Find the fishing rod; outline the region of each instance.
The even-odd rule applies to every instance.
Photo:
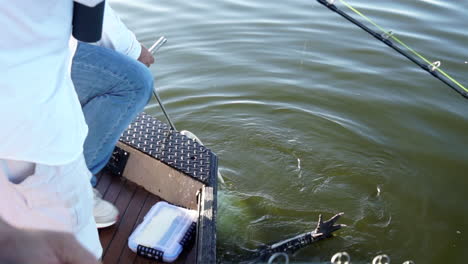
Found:
[[[416,64],[436,78],[438,79],[464,97],[468,99],[468,89],[444,71],[440,69],[441,61],[431,62],[411,48],[395,36],[393,32],[385,30],[348,3],[343,0],[339,0],[345,5],[354,12],[368,21],[382,31],[382,33],[378,33],[341,10],[334,4],[336,0],[316,0],[320,3],[332,11],[337,13],[346,19],[359,27],[374,37],[404,56],[411,61]],[[396,41],[399,44],[407,49],[407,51],[395,44],[392,40]]]
[[[162,110],[167,120],[168,121],[172,131],[177,132],[193,140],[203,146],[204,145],[202,141],[193,133],[187,130],[178,131],[167,113],[163,103],[158,94],[156,87],[153,87],[153,94]],[[153,56],[167,41],[167,39],[163,36],[161,36],[148,50]],[[224,179],[218,169],[217,174],[218,180],[223,184],[225,183]]]
[[[153,93],[165,116],[171,127],[171,129],[177,132],[177,130],[175,127],[175,126],[167,113],[165,108],[157,92],[156,87],[153,87]],[[167,39],[163,36],[161,36],[148,50],[150,53],[154,55],[160,48],[163,45],[167,42]]]

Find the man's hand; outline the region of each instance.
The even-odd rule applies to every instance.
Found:
[[[25,230],[12,227],[0,219],[0,263],[17,264],[99,264],[95,257],[79,244],[72,234],[58,232],[46,231]]]
[[[312,232],[312,236],[316,239],[322,239],[326,238],[331,237],[333,232],[338,230],[347,225],[341,224],[339,224],[335,225],[335,224],[338,220],[344,213],[339,213],[334,216],[328,220],[324,222],[323,223],[322,216],[323,215],[319,215],[319,221],[318,221],[316,229]]]
[[[138,60],[139,61],[146,65],[148,67],[154,63],[155,61],[154,57],[145,46],[141,45],[141,52],[139,57]]]

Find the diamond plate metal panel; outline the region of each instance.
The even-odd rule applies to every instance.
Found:
[[[171,131],[168,125],[145,113],[141,113],[123,134],[120,139],[121,142],[131,146],[192,177],[206,184],[211,185],[211,177],[216,177],[216,175],[212,175],[217,169],[213,169],[213,165],[217,167],[216,161],[213,162],[213,154],[211,150],[189,138],[177,132]]]

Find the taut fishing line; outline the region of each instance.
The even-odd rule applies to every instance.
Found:
[[[344,0],[339,0],[342,3],[355,13],[366,20],[379,29],[382,33],[378,33],[341,10],[334,4],[335,0],[316,0],[320,3],[343,17],[390,47],[416,64],[429,73],[466,98],[468,98],[468,89],[440,68],[441,64],[441,61],[431,62],[406,44],[394,35],[392,31],[387,31]],[[392,40],[399,44],[397,46]],[[405,48],[406,50],[402,49],[399,45]]]

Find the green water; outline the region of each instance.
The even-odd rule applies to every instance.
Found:
[[[258,246],[313,229],[319,214],[327,216],[343,211],[345,215],[341,222],[349,226],[333,238],[304,249],[291,256],[292,262],[327,262],[335,252],[348,251],[356,263],[370,262],[373,256],[382,253],[390,255],[394,264],[410,259],[418,263],[465,263],[468,258],[468,101],[389,48],[313,0],[268,1],[264,0],[175,1],[167,0],[111,1],[122,18],[144,44],[150,46],[159,35],[166,35],[168,42],[157,55],[157,63],[152,69],[161,98],[178,129],[187,129],[199,136],[218,156],[226,185],[219,187],[218,236],[218,259],[223,263],[236,263]],[[394,31],[398,37],[433,61],[440,60],[443,68],[463,84],[468,85],[468,21],[466,17],[468,1],[417,0],[388,0],[380,1],[348,0],[352,4],[384,27]],[[164,120],[159,107],[153,100],[145,110]]]

